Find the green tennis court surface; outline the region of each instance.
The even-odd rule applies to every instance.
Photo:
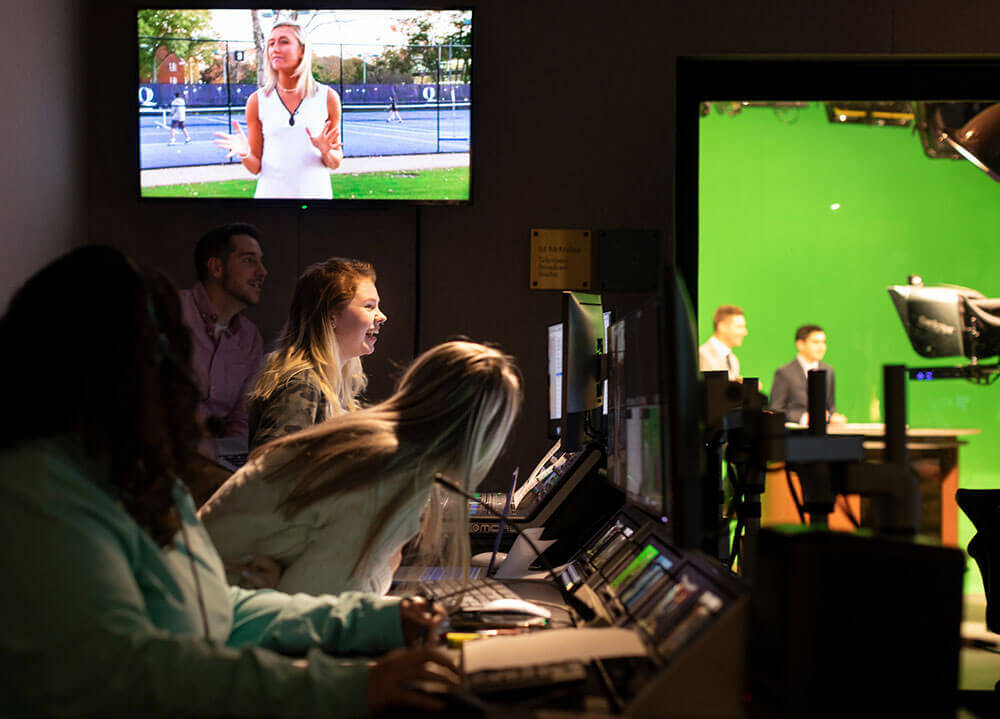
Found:
[[[367,200],[376,199],[467,200],[469,196],[469,167],[462,167],[365,173],[331,174],[331,183],[335,199],[350,199]],[[151,186],[142,188],[141,195],[145,197],[253,198],[257,180],[247,179]]]

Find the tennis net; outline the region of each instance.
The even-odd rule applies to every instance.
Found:
[[[245,126],[245,107],[224,107],[190,107],[185,109],[185,127],[213,126],[223,129],[230,127],[233,120],[238,121]],[[172,124],[173,112],[172,108],[139,108],[140,128],[148,128],[157,127],[169,130]]]

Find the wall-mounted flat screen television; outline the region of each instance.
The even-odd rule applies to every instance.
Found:
[[[217,198],[269,202],[387,201],[429,203],[467,203],[471,200],[472,104],[472,10],[360,10],[156,9],[137,9],[138,69],[137,105],[139,194],[143,198]]]

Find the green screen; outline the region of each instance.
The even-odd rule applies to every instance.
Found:
[[[928,158],[912,128],[830,123],[821,103],[779,114],[767,107],[746,108],[732,116],[711,111],[699,123],[699,341],[712,335],[712,313],[719,304],[737,304],[745,309],[749,334],[737,352],[744,377],[760,377],[764,393],[769,391],[775,369],[795,358],[794,332],[799,325],[815,323],[824,327],[829,347],[825,360],[836,369],[836,407],[852,422],[881,422],[882,364],[925,366],[950,362],[922,358],[912,349],[885,288],[891,284],[906,284],[908,274],[919,274],[927,284],[944,283],[968,286],[990,297],[1000,297],[1000,277],[995,276],[1000,219],[1000,185],[966,161]],[[982,429],[959,450],[960,487],[1000,488],[1000,446],[997,442],[1000,387],[981,387],[958,379],[907,384],[909,425],[919,427]],[[966,577],[966,592],[983,592],[979,571],[970,561]],[[959,545],[965,549],[975,530],[959,511]]]

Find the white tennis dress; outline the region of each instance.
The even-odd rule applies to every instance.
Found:
[[[329,88],[318,83],[316,94],[304,98],[298,108],[294,108],[294,125],[289,124],[290,112],[281,101],[277,88],[266,96],[262,88],[256,91],[258,102],[258,115],[262,124],[263,151],[255,198],[332,199],[332,193],[329,169],[322,163],[320,153],[311,142],[306,132],[307,127],[314,137],[320,135],[328,117],[327,100]]]

